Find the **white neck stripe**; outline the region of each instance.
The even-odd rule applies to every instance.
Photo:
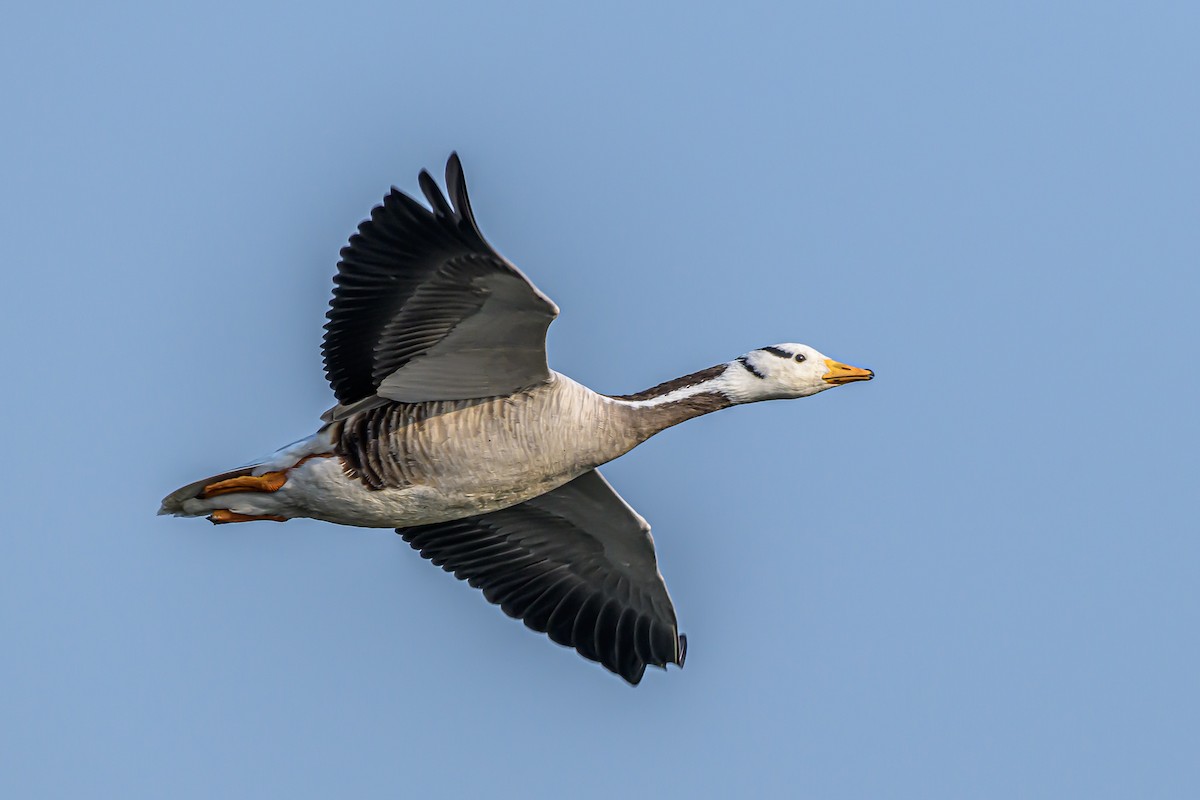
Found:
[[[625,400],[614,398],[617,402],[628,407],[639,408],[653,407],[676,402],[701,394],[719,394],[729,399],[733,402],[739,402],[729,394],[729,382],[726,377],[732,364],[726,364],[725,371],[713,378],[694,384],[678,388],[662,395],[643,400]]]

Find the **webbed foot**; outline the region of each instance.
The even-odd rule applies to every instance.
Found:
[[[220,509],[212,512],[207,518],[213,525],[264,520],[270,521],[285,522],[288,518],[282,516],[272,515],[247,515],[224,509]]]

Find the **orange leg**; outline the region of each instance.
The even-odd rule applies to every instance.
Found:
[[[225,494],[239,492],[276,492],[286,483],[287,477],[285,472],[269,472],[260,476],[244,475],[206,485],[198,497],[202,499],[207,499]]]
[[[223,509],[212,512],[207,519],[214,524],[222,524],[264,520],[282,522],[288,521],[286,517],[273,515],[248,515],[242,514],[228,510]]]

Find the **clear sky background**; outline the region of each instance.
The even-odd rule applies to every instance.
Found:
[[[1186,797],[1200,794],[1200,526],[1196,526],[1200,228],[1200,13],[1194,3],[603,4],[402,3],[309,5],[33,4],[6,9],[0,29],[0,228],[6,421],[0,576],[0,793],[7,797],[497,797],[800,796],[822,798]],[[160,497],[180,484],[238,465],[312,432],[332,398],[320,371],[320,329],[340,246],[392,183],[413,192],[421,166],[439,172],[452,148],[461,152],[484,233],[563,308],[548,337],[552,366],[601,391],[632,392],[770,343],[800,340],[879,376],[808,399],[735,408],[670,430],[605,470],[612,483],[654,525],[661,563],[691,645],[686,669],[652,673],[635,689],[503,616],[477,593],[424,562],[392,533],[301,521],[224,526],[154,516]]]

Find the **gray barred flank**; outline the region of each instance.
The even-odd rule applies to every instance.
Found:
[[[388,402],[356,413],[329,426],[330,436],[345,473],[353,479],[361,481],[368,489],[403,488],[414,485],[414,477],[421,471],[417,462],[410,456],[409,447],[421,448],[421,441],[407,441],[406,431],[437,416],[486,402],[478,399],[459,401],[430,401],[419,403]]]
[[[360,480],[368,489],[377,490],[388,485],[377,454],[381,445],[377,435],[377,420],[379,416],[387,414],[390,408],[386,406],[382,406],[358,413],[346,419],[332,424],[331,438],[345,473],[353,479]]]

